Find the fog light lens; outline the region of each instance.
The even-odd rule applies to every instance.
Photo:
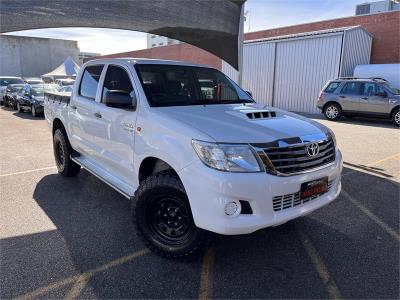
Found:
[[[225,214],[229,216],[232,216],[237,214],[240,213],[240,208],[238,204],[238,203],[232,201],[225,204]]]

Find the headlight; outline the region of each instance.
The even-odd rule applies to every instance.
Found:
[[[198,156],[204,164],[212,168],[219,170],[233,172],[261,172],[262,169],[251,147],[247,145],[241,145],[221,144],[192,140],[192,144]]]
[[[333,131],[329,128],[327,128],[327,132],[326,132],[328,139],[329,137],[332,138],[335,148],[335,153],[338,149],[337,144],[336,137]]]

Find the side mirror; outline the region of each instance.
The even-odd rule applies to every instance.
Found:
[[[252,92],[248,91],[246,91],[246,92],[249,96],[253,98],[253,96]]]
[[[125,109],[136,109],[136,106],[137,102],[135,97],[132,98],[129,93],[125,92],[126,91],[114,90],[111,90],[107,91],[104,97],[103,102],[106,106],[111,107]]]
[[[379,92],[377,93],[376,94],[376,95],[382,97],[386,98],[388,96],[386,92]]]

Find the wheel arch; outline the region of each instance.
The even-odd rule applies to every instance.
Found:
[[[175,175],[182,181],[179,176],[176,170],[169,163],[162,159],[154,156],[148,156],[141,161],[138,173],[138,178],[139,184],[143,181],[150,176],[164,171],[168,171]]]
[[[392,118],[394,113],[396,113],[394,112],[400,109],[400,105],[395,106],[391,111],[390,114],[390,118]]]
[[[335,105],[339,106],[340,110],[344,111],[343,110],[341,104],[339,102],[332,100],[328,101],[328,102],[324,104],[322,111],[325,112],[326,107],[330,104],[337,104]]]

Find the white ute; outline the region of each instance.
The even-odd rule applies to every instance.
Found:
[[[228,235],[251,233],[262,228],[278,225],[307,214],[331,202],[339,195],[341,188],[342,157],[332,131],[321,124],[295,114],[255,103],[251,96],[218,70],[204,66],[172,61],[127,58],[94,60],[83,65],[76,79],[71,96],[65,93],[48,93],[45,98],[45,116],[52,130],[55,159],[60,174],[73,177],[83,167],[132,201],[132,216],[139,235],[154,252],[169,258],[187,258],[199,253],[209,245],[211,232]]]

